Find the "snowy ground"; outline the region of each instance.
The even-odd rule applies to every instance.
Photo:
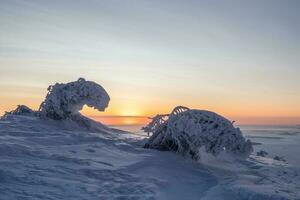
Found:
[[[300,129],[288,127],[259,127],[255,129],[247,127],[241,127],[245,135],[258,145],[254,146],[256,151],[263,149],[271,153],[267,158],[257,157],[254,152],[248,160],[241,162],[213,158],[205,155],[200,162],[191,161],[169,152],[162,152],[141,148],[141,137],[134,133],[127,133],[116,130],[112,130],[101,133],[93,133],[64,122],[44,121],[34,117],[18,116],[12,116],[5,120],[0,120],[0,200],[23,199],[85,199],[89,200],[98,199],[186,199],[210,199],[214,200],[223,199],[237,200],[244,199],[300,199],[300,177],[299,160]],[[275,155],[284,156],[287,162],[277,161],[272,159]]]

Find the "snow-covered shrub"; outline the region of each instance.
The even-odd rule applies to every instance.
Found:
[[[210,153],[216,156],[223,151],[227,153],[236,155],[240,157],[248,157],[253,150],[252,145],[250,140],[245,140],[239,128],[235,128],[232,122],[217,114],[209,111],[192,109],[180,106],[178,106],[173,110],[171,114],[155,116],[152,120],[143,130],[149,134],[152,134],[145,145],[145,148],[151,148],[160,150],[173,151],[185,156],[189,156],[197,161],[200,157],[200,149],[204,148],[207,153]]]
[[[12,111],[8,112],[9,114],[22,115],[29,115],[34,114],[34,111],[25,105],[18,105],[16,109]]]
[[[83,107],[85,105],[92,107],[100,111],[104,111],[108,105],[110,98],[104,88],[96,83],[91,81],[87,81],[80,77],[77,81],[72,82],[64,84],[65,83],[57,83],[48,87],[48,93],[44,101],[40,106],[39,111],[40,116],[50,118],[57,120],[72,118],[72,116],[79,114],[79,112]]]
[[[24,105],[18,105],[16,109],[8,112],[5,112],[4,116],[2,117],[5,118],[10,115],[34,115],[37,113],[28,107]]]

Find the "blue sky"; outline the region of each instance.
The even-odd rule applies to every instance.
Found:
[[[150,115],[156,112],[164,112],[179,104],[198,108],[214,110],[229,116],[300,116],[300,79],[300,24],[300,0],[273,1],[193,1],[119,0],[64,1],[12,0],[0,1],[0,91],[0,102],[3,107],[0,113],[18,103],[27,103],[36,108],[45,95],[45,88],[50,84],[69,81],[82,77],[99,82],[109,91],[112,100],[108,114],[119,115],[122,110],[137,110],[131,114]]]

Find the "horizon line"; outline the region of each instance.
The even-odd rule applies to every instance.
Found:
[[[262,122],[248,122],[248,123],[244,121],[239,123],[238,120],[239,119],[235,119],[237,120],[234,125],[241,126],[251,125],[256,126],[264,126],[262,125],[271,126],[288,126],[286,125],[300,126],[300,121],[298,122],[289,122],[283,121],[282,123],[273,121],[275,122],[266,122],[268,121]],[[102,115],[104,116],[98,115],[88,115],[86,116],[94,119],[97,121],[101,122],[102,121],[96,119],[120,119],[124,118],[135,119],[145,119],[150,120],[148,116],[136,116],[112,115]],[[285,119],[287,118],[300,119],[300,117],[282,117],[276,116],[278,117],[240,117],[241,119],[250,118],[255,119],[253,118],[260,119],[266,119],[270,118],[277,119],[281,118]],[[108,125],[143,125],[147,124],[146,120],[145,123],[137,122],[138,123],[131,122],[130,124],[118,123],[120,124],[112,123],[113,124],[108,123]]]

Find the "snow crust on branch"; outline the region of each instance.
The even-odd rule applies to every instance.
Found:
[[[207,153],[210,153],[216,156],[223,152],[235,155],[244,158],[249,156],[253,150],[253,148],[250,140],[246,140],[243,136],[239,128],[235,128],[232,122],[221,116],[213,112],[202,110],[191,109],[182,106],[178,106],[173,110],[171,114],[160,115],[156,115],[148,125],[142,128],[146,132],[151,135],[144,147],[166,151],[173,151],[184,156],[188,156],[196,160],[200,159],[200,150],[204,148]]]
[[[48,93],[45,99],[40,106],[39,111],[40,116],[50,118],[57,120],[72,118],[72,116],[77,115],[84,105],[91,107],[100,111],[104,111],[108,105],[110,98],[104,88],[96,83],[91,81],[87,81],[80,77],[77,81],[72,82],[64,84],[65,83],[57,83],[48,87]]]

